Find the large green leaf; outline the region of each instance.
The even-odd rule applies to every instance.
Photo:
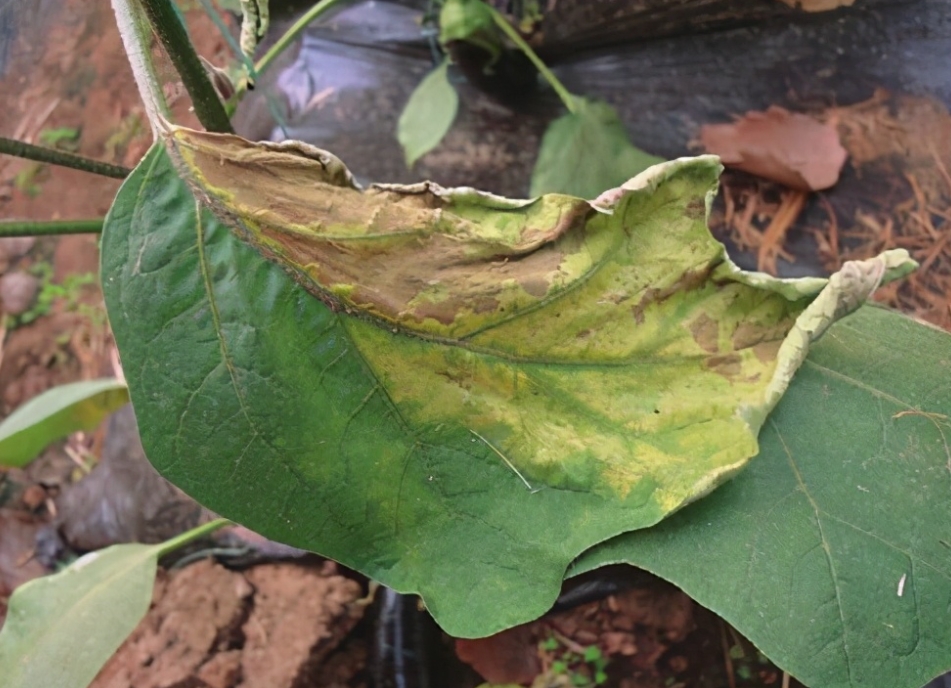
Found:
[[[816,346],[760,434],[761,453],[739,476],[709,496],[653,528],[621,536],[585,553],[569,572],[573,575],[608,563],[627,562],[659,574],[732,623],[773,660],[813,688],[917,688],[951,666],[951,401],[951,336],[880,308],[866,307],[832,327]]]
[[[757,452],[756,433],[805,351],[809,334],[822,329],[849,291],[831,287],[804,312],[826,280],[782,281],[737,271],[704,226],[720,167],[711,157],[661,165],[614,193],[602,210],[566,195],[521,202],[428,184],[372,189],[363,195],[347,186],[345,170],[327,153],[250,144],[235,137],[185,132],[175,152],[187,161],[211,160],[195,169],[202,197],[235,222],[235,231],[311,289],[311,295],[197,206],[162,151],[154,150],[125,182],[107,220],[102,251],[105,296],[149,457],[163,474],[207,506],[278,540],[318,551],[404,592],[419,591],[442,626],[457,636],[483,635],[537,617],[552,604],[569,561],[598,541],[652,524],[729,477]],[[874,284],[887,263],[872,261]]]
[[[458,95],[448,80],[448,59],[429,73],[420,83],[414,91],[399,118],[397,133],[397,137],[404,150],[407,165],[411,167],[417,160],[438,145],[452,124],[458,110]]]
[[[531,195],[555,192],[569,194],[585,198],[594,198],[607,189],[613,188],[662,160],[637,149],[630,143],[627,133],[614,108],[606,103],[576,98],[576,111],[562,116],[550,124],[543,138],[531,180]]]
[[[37,456],[47,444],[76,431],[93,429],[109,414],[129,402],[128,391],[125,384],[115,379],[102,379],[67,384],[50,389],[18,408],[0,424],[0,466],[22,466]]]
[[[123,544],[87,554],[59,573],[33,580],[19,587],[11,598],[6,620],[0,632],[0,674],[4,688],[86,688],[104,664],[136,626],[149,608],[161,545]]]

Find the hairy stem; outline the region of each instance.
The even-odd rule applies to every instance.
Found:
[[[44,147],[34,145],[0,136],[0,153],[84,171],[108,177],[120,179],[124,178],[132,171],[127,168]]]
[[[286,31],[256,64],[255,69],[257,74],[263,73],[283,51],[287,49],[309,24],[327,11],[344,2],[346,0],[322,0],[317,3]]]
[[[0,238],[30,236],[38,236],[87,233],[101,233],[104,222],[103,218],[86,220],[36,221],[6,221],[0,222]]]
[[[577,111],[576,99],[548,68],[518,32],[494,7],[484,3],[497,26],[506,34],[534,65],[550,85],[562,101],[569,112],[573,113]]]
[[[151,28],[140,5],[134,0],[112,0],[112,6],[123,45],[155,139],[158,140],[164,128],[161,123],[169,119],[170,113],[150,54]]]
[[[151,24],[180,77],[191,98],[196,115],[206,130],[221,133],[233,133],[233,129],[225,109],[207,76],[184,27],[176,12],[171,0],[139,0],[147,15]]]

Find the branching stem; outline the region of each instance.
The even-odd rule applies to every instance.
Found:
[[[513,26],[492,6],[484,3],[496,24],[529,59],[555,91],[569,112],[573,113],[577,111],[576,99],[564,86],[549,69]]]
[[[219,518],[192,529],[161,544],[160,557],[168,554],[223,527],[232,524],[228,519]]]
[[[335,6],[342,4],[346,0],[321,0],[297,20],[275,43],[255,65],[255,72],[260,75],[272,64],[281,53],[291,45],[294,41],[307,27],[310,23]]]
[[[34,145],[0,136],[0,153],[45,163],[67,167],[108,177],[120,179],[124,178],[132,171],[127,168],[98,161],[58,150]]]
[[[207,76],[205,70],[173,5],[171,0],[139,0],[165,50],[172,62],[192,100],[196,116],[206,130],[219,133],[233,133],[233,129],[225,109]]]
[[[0,222],[0,238],[16,237],[90,233],[101,233],[104,222],[103,218],[86,220],[36,221],[6,221]]]

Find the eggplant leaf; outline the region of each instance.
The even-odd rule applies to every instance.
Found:
[[[77,431],[94,429],[109,414],[129,402],[128,391],[124,383],[112,378],[65,384],[48,390],[25,403],[0,423],[0,466],[22,466],[37,456],[47,444]]]
[[[411,167],[418,159],[437,146],[451,127],[458,109],[458,95],[448,80],[448,59],[427,75],[413,92],[399,119],[397,137],[404,150],[407,165]]]
[[[616,187],[653,165],[660,163],[662,159],[639,150],[630,143],[627,133],[614,108],[607,104],[575,97],[576,111],[562,116],[550,124],[543,138],[531,180],[531,194],[535,196],[547,193],[563,193],[586,198],[594,198],[604,190]]]

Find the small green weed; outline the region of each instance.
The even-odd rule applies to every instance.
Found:
[[[40,178],[42,174],[46,169],[46,165],[38,162],[31,162],[15,175],[14,184],[18,190],[32,198],[38,196],[41,190],[41,182]]]
[[[91,319],[94,323],[104,317],[98,313],[98,309],[92,309],[80,302],[79,298],[84,287],[95,283],[97,277],[92,273],[86,273],[69,275],[59,284],[53,282],[53,269],[49,262],[41,261],[33,265],[28,271],[40,280],[41,286],[34,305],[28,310],[13,319],[12,326],[16,327],[28,324],[49,313],[57,300],[63,299],[65,311],[77,312]]]
[[[561,676],[567,679],[571,686],[578,688],[592,688],[604,684],[607,680],[606,666],[609,662],[597,645],[593,645],[579,649],[576,645],[573,650],[561,643],[553,634],[539,643],[539,650],[550,658],[550,662],[547,673],[552,676]]]
[[[79,137],[80,133],[78,129],[70,127],[59,127],[61,128],[47,129],[40,132],[38,139],[41,144],[49,147],[72,152],[76,151],[79,146]]]

